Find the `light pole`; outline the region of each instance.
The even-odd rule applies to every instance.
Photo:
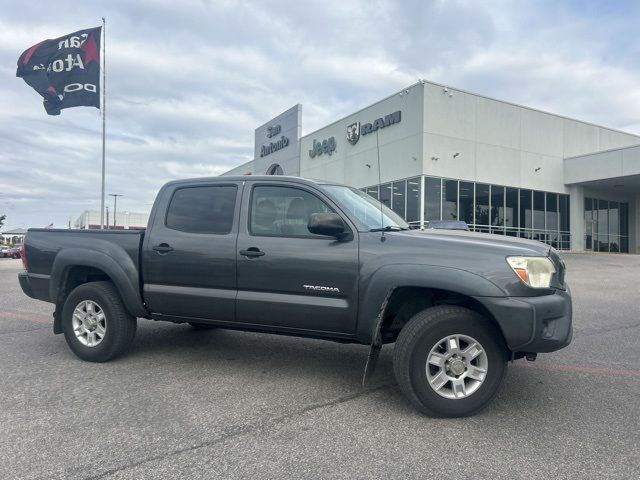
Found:
[[[113,196],[114,198],[114,206],[113,215],[114,219],[113,226],[115,230],[116,228],[116,222],[117,202],[117,197],[120,197],[124,195],[120,194],[108,194],[109,196]],[[108,227],[108,221],[107,223],[107,229]]]

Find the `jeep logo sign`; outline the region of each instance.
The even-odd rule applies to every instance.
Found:
[[[401,111],[399,110],[387,115],[383,118],[378,118],[372,123],[365,123],[361,125],[358,121],[347,126],[347,139],[353,146],[357,143],[360,137],[374,132],[381,128],[384,128],[397,123],[400,123],[401,119]]]
[[[327,139],[326,139],[321,142],[314,139],[312,149],[308,151],[311,158],[322,155],[324,153],[331,155],[336,149],[336,142],[333,136]]]

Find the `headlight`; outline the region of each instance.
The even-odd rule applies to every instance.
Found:
[[[507,261],[518,277],[527,285],[533,288],[549,288],[553,274],[556,272],[554,265],[548,257],[525,257],[507,257]]]

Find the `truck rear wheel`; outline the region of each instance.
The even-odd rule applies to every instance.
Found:
[[[77,287],[69,295],[63,307],[62,322],[65,338],[71,350],[81,359],[93,362],[105,362],[118,356],[128,349],[135,336],[137,324],[136,319],[127,312],[115,287],[111,282],[102,281],[84,284]]]
[[[473,414],[487,405],[497,392],[504,376],[508,359],[506,347],[501,334],[494,324],[480,314],[459,306],[442,305],[429,308],[420,312],[410,319],[401,331],[395,345],[393,362],[396,379],[404,395],[421,411],[429,416],[442,417],[459,417]]]

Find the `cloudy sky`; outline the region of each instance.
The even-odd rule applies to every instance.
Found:
[[[253,158],[253,129],[297,103],[303,104],[303,135],[423,78],[470,91],[640,134],[640,1],[411,0],[222,1],[113,0],[107,3],[59,0],[44,9],[40,2],[0,1],[0,214],[8,215],[4,228],[54,226],[64,227],[85,209],[100,209],[101,118],[98,109],[83,107],[65,110],[57,117],[46,116],[38,95],[15,75],[17,56],[34,43],[100,24],[102,15],[107,18],[107,192],[124,194],[117,210],[148,211],[158,188],[169,179],[216,175]]]

